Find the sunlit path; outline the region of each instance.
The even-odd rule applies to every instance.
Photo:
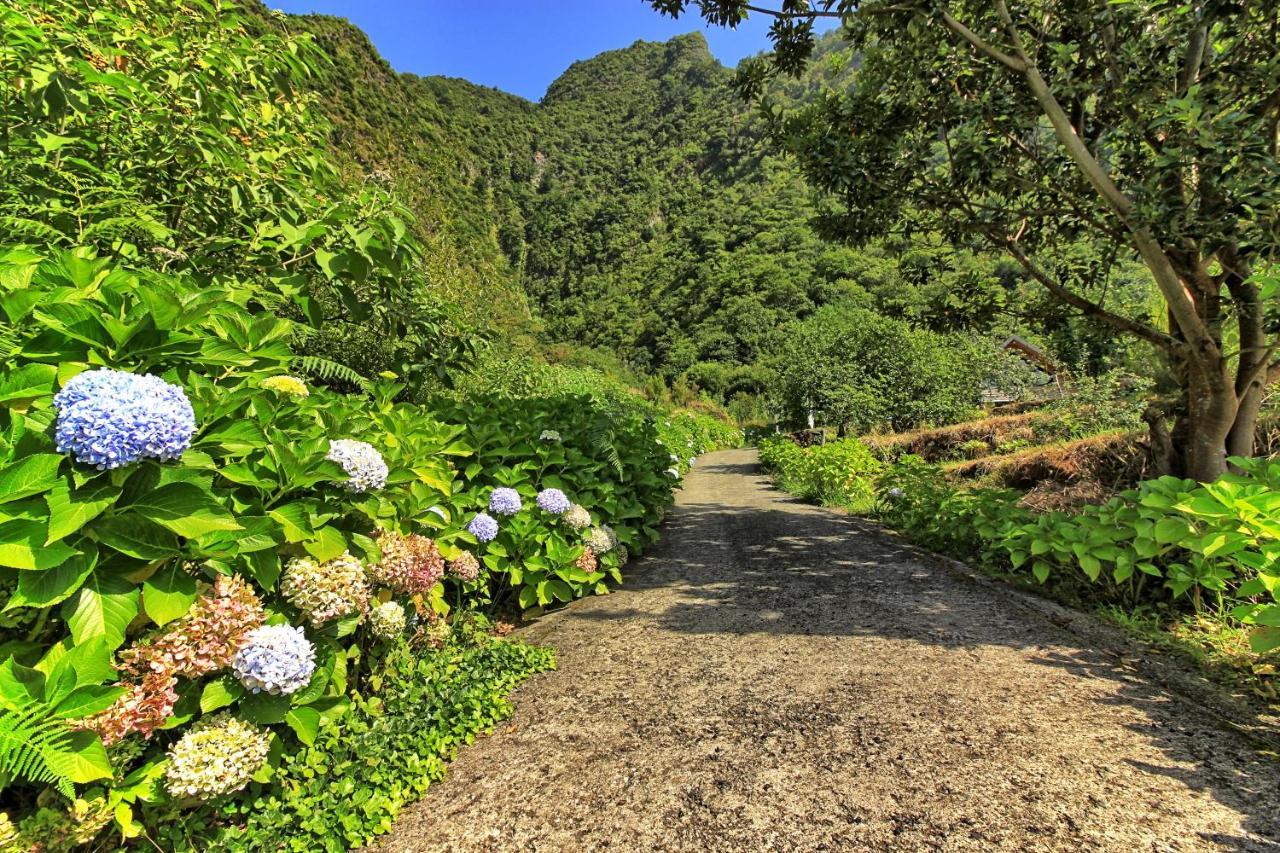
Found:
[[[1274,850],[1280,830],[1280,767],[1205,707],[1207,692],[1187,699],[1152,668],[1107,645],[1110,635],[1088,619],[1029,604],[1022,595],[927,559],[857,520],[794,502],[757,475],[751,450],[706,455],[689,479],[657,550],[632,566],[628,584],[612,595],[581,601],[531,626],[526,637],[559,650],[560,671],[538,677],[516,694],[518,712],[492,736],[463,751],[445,779],[402,816],[386,850],[925,850]]]

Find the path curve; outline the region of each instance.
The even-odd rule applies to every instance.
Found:
[[[628,583],[611,595],[579,601],[524,630],[528,640],[557,648],[560,670],[535,677],[517,692],[515,717],[459,755],[445,780],[404,813],[383,848],[396,851],[723,850],[1280,850],[1280,764],[1260,753],[1259,742],[1234,732],[1204,704],[1212,690],[1178,669],[1201,693],[1172,690],[1121,642],[1110,646],[1095,622],[929,558],[864,522],[791,500],[758,475],[752,450],[705,455],[688,479],[654,552],[630,566]]]

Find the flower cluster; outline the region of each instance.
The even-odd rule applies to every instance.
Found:
[[[195,602],[184,616],[161,629],[149,642],[139,644],[120,653],[121,670],[139,676],[147,672],[164,673],[194,679],[229,666],[235,651],[250,632],[264,622],[264,607],[250,584],[238,576],[219,576],[212,585],[204,585]]]
[[[464,551],[456,558],[448,563],[448,573],[462,582],[472,582],[478,579],[480,572],[480,563],[473,553]]]
[[[360,493],[380,489],[385,486],[389,471],[381,454],[371,445],[365,442],[351,439],[331,440],[327,458],[338,463],[350,477],[345,484],[346,488],[353,493]]]
[[[407,623],[407,618],[403,606],[394,601],[388,601],[376,605],[371,609],[368,623],[371,634],[380,639],[389,639],[402,635]]]
[[[76,724],[100,735],[103,744],[109,746],[138,731],[147,738],[171,715],[178,698],[176,690],[177,678],[171,674],[162,672],[148,672],[135,684],[123,683],[117,684],[127,689],[110,707]]]
[[[208,799],[237,791],[250,781],[267,759],[270,741],[269,733],[225,713],[221,713],[195,724],[168,750],[169,763],[165,771],[167,789],[174,797]]]
[[[592,548],[586,547],[581,555],[575,561],[575,566],[583,571],[590,573],[595,573],[598,569],[598,558]]]
[[[491,495],[488,507],[489,511],[501,516],[513,516],[522,509],[522,502],[517,490],[510,488],[501,487],[494,489]]]
[[[581,530],[590,526],[591,522],[591,517],[589,511],[581,505],[574,504],[565,511],[561,517],[562,521],[572,530]]]
[[[571,503],[561,490],[553,488],[548,488],[539,492],[535,500],[540,509],[554,515],[560,515],[568,511],[571,507]]]
[[[264,692],[276,695],[291,694],[307,685],[315,669],[315,650],[304,634],[301,628],[287,625],[267,625],[254,630],[234,656],[232,666],[236,677],[255,694]]]
[[[477,514],[468,524],[466,528],[480,543],[487,543],[496,538],[499,528],[497,521],[487,514],[482,512]]]
[[[374,582],[385,586],[397,592],[410,595],[425,594],[443,577],[445,565],[444,560],[435,542],[429,538],[414,534],[406,535],[385,531],[379,534],[377,541],[382,554],[382,560],[369,568],[369,576]]]
[[[562,441],[561,434],[557,431],[548,429],[541,432],[538,440],[552,442],[558,442]]]
[[[613,529],[606,524],[589,530],[585,537],[585,541],[588,547],[598,554],[604,554],[613,549],[619,543]]]
[[[339,557],[322,563],[307,557],[293,559],[286,568],[280,586],[281,595],[303,613],[313,626],[319,626],[334,619],[355,614],[363,614],[367,607],[370,592],[362,563],[348,552]]]
[[[260,384],[263,388],[294,397],[305,398],[309,396],[309,390],[306,384],[299,378],[288,375],[276,375],[263,380]]]
[[[120,669],[129,679],[118,684],[127,690],[108,708],[84,721],[83,725],[99,734],[105,744],[110,745],[137,731],[147,737],[171,715],[177,699],[176,686],[179,677],[195,679],[230,665],[234,653],[248,633],[264,621],[263,607],[250,585],[237,576],[219,576],[212,586],[204,585],[188,613],[163,628],[147,641],[135,645],[119,653]]]
[[[625,566],[629,561],[629,551],[626,546],[619,544],[613,549],[618,562],[619,567]]]
[[[155,376],[101,368],[81,373],[71,379],[52,400],[58,413],[55,435],[57,451],[72,454],[76,460],[102,470],[115,469],[143,459],[169,460],[178,458],[187,449],[196,430],[194,412],[183,390]]]
[[[678,469],[674,468],[668,468],[665,473],[670,477],[677,480],[680,476]]]

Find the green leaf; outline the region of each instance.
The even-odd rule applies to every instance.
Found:
[[[72,595],[83,583],[97,563],[98,553],[95,548],[85,553],[76,554],[60,565],[50,569],[19,572],[17,589],[3,610],[7,611],[19,607],[49,607],[59,603]]]
[[[5,503],[47,491],[53,487],[57,481],[57,470],[64,457],[59,454],[35,454],[0,468],[0,505]]]
[[[0,378],[0,402],[12,408],[20,407],[34,399],[52,394],[57,374],[57,368],[52,365],[37,363],[28,363],[14,370],[5,372]]]
[[[1156,523],[1154,530],[1154,537],[1157,543],[1164,544],[1171,544],[1178,543],[1192,533],[1191,527],[1184,519],[1173,517],[1162,519]]]
[[[321,715],[319,711],[311,707],[304,706],[291,708],[285,717],[285,721],[303,743],[309,745],[313,744],[321,723]]]
[[[316,532],[316,538],[303,544],[306,551],[317,560],[322,562],[334,559],[344,553],[348,546],[342,532],[332,527],[325,527]]]
[[[126,688],[107,685],[86,685],[76,688],[56,705],[53,710],[53,716],[63,719],[80,719],[103,711],[110,707],[118,697],[124,694]]]
[[[81,489],[72,491],[67,480],[57,481],[44,499],[50,510],[48,534],[48,543],[62,539],[80,529],[112,505],[120,495],[121,488],[106,481],[93,483]]]
[[[186,614],[197,597],[197,588],[196,579],[183,568],[180,561],[174,560],[163,566],[143,582],[143,608],[149,617],[159,625],[164,625],[177,619]]]
[[[1259,627],[1250,632],[1250,644],[1254,652],[1264,654],[1280,647],[1280,628],[1274,627]]]
[[[268,693],[248,694],[239,705],[239,714],[249,721],[261,725],[270,725],[283,722],[291,707],[291,697],[274,695]]]
[[[146,519],[130,513],[115,516],[95,525],[91,532],[103,544],[124,554],[141,560],[150,561],[169,558],[179,553],[178,542],[171,533]]]
[[[66,621],[76,643],[83,643],[95,637],[104,637],[111,648],[115,648],[123,643],[126,629],[138,612],[140,593],[136,586],[119,576],[106,573],[99,569],[92,574],[76,596],[66,601],[62,607],[62,616]]]
[[[203,714],[207,714],[213,711],[230,705],[241,698],[245,693],[245,689],[241,683],[230,676],[224,676],[219,679],[206,684],[200,697],[200,709]]]
[[[242,529],[233,516],[208,492],[191,482],[174,482],[163,486],[141,497],[130,505],[129,509],[167,528],[178,535],[188,538],[195,538],[217,531],[233,531]]]
[[[19,519],[0,524],[0,565],[21,570],[40,570],[57,567],[79,552],[60,541],[47,545],[49,528],[46,520],[28,520]]]
[[[60,774],[79,784],[89,783],[99,779],[111,778],[115,773],[99,736],[91,731],[81,730],[72,732],[61,747],[48,750],[45,755],[48,764]]]

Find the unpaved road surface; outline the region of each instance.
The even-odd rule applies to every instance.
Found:
[[[1267,728],[1241,734],[1228,723],[1259,723],[1215,703],[1222,695],[1177,664],[1141,653],[1094,620],[980,578],[916,551],[864,522],[790,500],[757,474],[751,450],[704,456],[686,484],[657,549],[631,566],[628,583],[614,594],[578,602],[524,629],[528,640],[557,648],[560,670],[538,676],[517,691],[515,717],[459,755],[448,776],[403,816],[383,847],[394,851],[791,850],[1239,850],[1280,851],[1280,761],[1267,754]]]

